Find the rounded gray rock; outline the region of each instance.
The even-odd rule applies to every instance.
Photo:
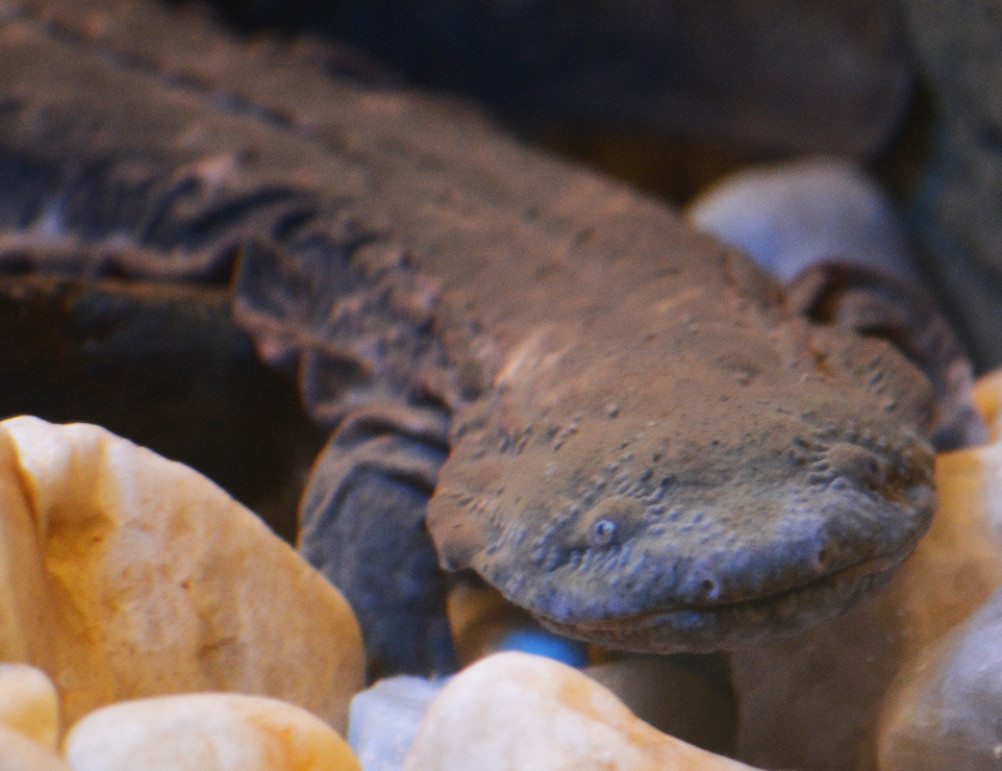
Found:
[[[891,205],[879,188],[854,164],[830,158],[813,158],[753,167],[732,174],[713,186],[687,208],[686,215],[696,226],[747,252],[761,265],[786,283],[817,262],[833,258],[874,268],[906,278],[913,278],[915,274],[907,248],[905,237]]]
[[[1002,766],[1002,646],[1002,592],[996,592],[983,607],[901,677],[884,716],[879,743],[879,767],[881,771],[949,771],[960,768],[970,771],[998,769]]]

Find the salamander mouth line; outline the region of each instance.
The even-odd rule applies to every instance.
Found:
[[[576,620],[560,621],[539,615],[546,623],[584,635],[590,633],[615,632],[619,637],[628,629],[648,629],[670,623],[671,616],[680,615],[725,618],[731,616],[737,618],[767,616],[770,608],[786,608],[790,613],[807,607],[811,602],[798,602],[798,598],[808,598],[833,592],[888,573],[898,567],[902,560],[900,555],[878,555],[842,569],[821,576],[811,581],[770,594],[733,601],[693,603],[668,605],[636,614],[617,616],[599,620]]]

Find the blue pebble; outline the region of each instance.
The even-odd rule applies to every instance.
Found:
[[[507,634],[498,641],[497,651],[518,651],[547,657],[568,665],[579,668],[588,665],[588,647],[586,643],[572,640],[539,629],[520,629]]]

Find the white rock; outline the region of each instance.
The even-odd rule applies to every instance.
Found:
[[[360,771],[361,767],[345,741],[329,726],[307,710],[274,699],[237,694],[203,693],[160,697],[121,702],[89,714],[72,728],[65,741],[65,759],[72,771]]]
[[[445,685],[446,680],[429,680],[419,677],[399,676],[382,680],[351,699],[348,740],[365,771],[397,771],[402,768],[405,757],[412,744],[429,705]]]
[[[27,662],[47,672],[60,691],[62,716],[68,724],[98,706],[128,698],[189,691],[229,690],[273,696],[304,706],[343,731],[350,697],[363,686],[363,654],[357,621],[342,596],[251,513],[194,470],[162,458],[94,425],[56,426],[25,416],[0,423],[0,566],[0,660]]]
[[[712,754],[661,733],[634,716],[613,694],[575,669],[550,659],[523,653],[510,652],[491,655],[456,675],[429,708],[404,766],[407,771],[463,770],[480,771],[521,771],[525,769],[631,771],[682,769],[689,771],[735,771],[749,767],[735,761]]]
[[[696,226],[747,252],[761,265],[786,283],[818,260],[836,258],[865,264],[902,277],[914,278],[915,272],[909,257],[904,236],[893,210],[883,194],[856,166],[839,160],[820,158],[753,167],[724,178],[690,205],[685,213]]]
[[[0,663],[0,723],[43,745],[55,749],[59,732],[59,720],[58,697],[55,687],[46,674],[37,668],[24,664]]]

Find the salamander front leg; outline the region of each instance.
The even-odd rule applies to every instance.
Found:
[[[346,417],[316,460],[300,506],[299,548],[304,557],[343,593],[359,617],[369,661],[369,674],[372,679],[397,673],[429,674],[455,671],[456,657],[446,612],[447,583],[425,525],[425,506],[435,486],[438,472],[447,455],[448,415],[437,409],[379,405]]]

